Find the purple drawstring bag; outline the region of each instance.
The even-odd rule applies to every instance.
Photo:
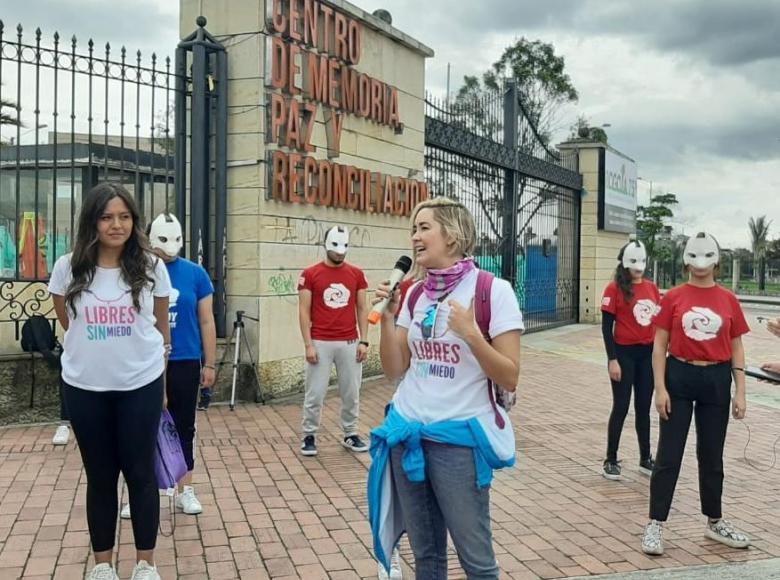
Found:
[[[155,473],[159,489],[170,489],[176,487],[178,482],[187,472],[187,468],[176,427],[169,412],[166,408],[162,413],[158,431],[155,459]]]

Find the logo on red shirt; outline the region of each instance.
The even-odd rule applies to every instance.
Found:
[[[329,287],[324,290],[323,295],[323,299],[326,306],[333,309],[338,309],[346,307],[349,304],[350,292],[342,283],[331,283]]]
[[[692,307],[690,311],[686,312],[682,317],[682,324],[685,335],[693,340],[701,342],[711,340],[716,338],[723,324],[723,319],[711,309],[703,307]]]
[[[651,325],[653,321],[653,317],[656,315],[658,308],[654,301],[649,299],[641,299],[636,302],[633,309],[633,314],[638,324],[643,327],[647,327]]]

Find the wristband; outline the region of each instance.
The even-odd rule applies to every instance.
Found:
[[[207,368],[212,370],[216,370],[214,365],[210,365],[206,364],[201,366],[203,366],[203,368]]]
[[[360,345],[366,345],[364,346],[368,347],[370,346],[369,342],[364,340],[361,340],[357,343]]]
[[[745,370],[744,368],[736,367],[732,367],[731,371],[738,371],[745,372]]]

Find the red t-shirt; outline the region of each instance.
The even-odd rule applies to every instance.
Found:
[[[312,292],[311,311],[311,335],[313,339],[331,341],[354,340],[358,338],[356,307],[358,291],[368,287],[366,278],[362,270],[347,263],[337,267],[328,266],[324,261],[302,271],[298,284],[298,291],[305,289]]]
[[[696,360],[718,362],[730,361],[732,357],[731,340],[744,334],[750,330],[738,300],[732,292],[717,285],[709,288],[701,288],[685,284],[667,292],[662,300],[660,313],[656,318],[656,326],[670,332],[669,354],[685,360]]]
[[[654,318],[658,311],[658,305],[660,301],[660,294],[656,285],[651,281],[643,279],[641,283],[632,285],[634,296],[631,301],[626,301],[623,292],[615,281],[609,283],[603,294],[601,310],[614,315],[616,319],[614,333],[615,342],[620,345],[653,344],[655,331]]]

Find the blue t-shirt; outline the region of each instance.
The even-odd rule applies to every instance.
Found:
[[[200,300],[214,293],[214,289],[206,271],[199,265],[182,258],[178,258],[174,261],[166,264],[172,285],[169,306],[169,320],[172,342],[172,350],[169,360],[202,360],[202,344],[198,314],[198,304]]]

